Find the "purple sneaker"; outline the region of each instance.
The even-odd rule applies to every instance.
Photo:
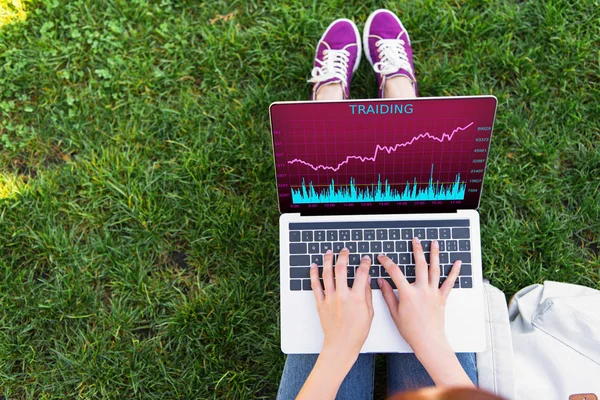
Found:
[[[385,84],[387,79],[400,75],[405,76],[411,80],[415,93],[417,97],[417,85],[414,70],[412,51],[409,36],[398,17],[390,11],[385,9],[379,9],[369,16],[365,25],[363,36],[363,42],[366,56],[376,73],[379,86],[379,97],[383,99]]]
[[[361,49],[360,34],[355,24],[351,21],[347,19],[338,19],[330,24],[318,42],[315,56],[314,67],[311,73],[312,77],[308,82],[315,83],[312,93],[312,99],[315,100],[317,92],[323,86],[334,83],[341,83],[345,98],[349,98],[349,88],[352,76],[358,67],[361,55]]]

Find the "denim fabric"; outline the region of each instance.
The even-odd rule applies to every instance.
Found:
[[[399,354],[387,354],[388,394],[391,395],[401,391],[415,390],[424,387],[435,386],[429,375],[413,353],[401,353]],[[348,399],[373,399],[375,354],[361,354],[342,383],[335,398],[339,400]],[[287,358],[278,392],[277,399],[286,400],[295,398],[307,379],[319,355],[313,354],[289,354]],[[478,382],[475,353],[457,353],[458,360],[469,377],[476,386]]]
[[[395,354],[386,354],[387,362],[388,396],[400,392],[415,390],[425,387],[435,386],[433,381],[421,363],[413,353],[399,353]],[[456,353],[458,359],[461,365],[473,383],[477,386],[478,380],[475,353]]]
[[[345,399],[368,400],[373,399],[374,379],[374,354],[360,354],[357,360],[345,378],[340,387],[337,394],[336,399],[341,400]],[[289,354],[287,358],[278,392],[277,399],[286,400],[290,400],[295,399],[309,375],[317,359],[318,354]]]

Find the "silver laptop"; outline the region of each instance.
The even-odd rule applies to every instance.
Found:
[[[396,288],[377,259],[378,253],[385,253],[397,263],[409,281],[414,282],[415,270],[411,239],[419,237],[428,258],[431,240],[438,240],[440,247],[441,281],[443,282],[455,260],[462,260],[461,272],[447,301],[445,332],[455,352],[478,352],[485,348],[480,227],[478,211],[497,102],[494,96],[468,97],[420,98],[405,100],[361,100],[326,102],[279,102],[271,104],[270,111],[280,216],[281,349],[285,353],[318,353],[322,347],[323,335],[310,283],[309,265],[314,262],[322,266],[323,255],[329,248],[336,254],[344,247],[349,248],[348,284],[352,286],[354,274],[362,256],[368,253],[373,261],[371,269],[374,316],[372,327],[361,352],[412,352],[395,327],[376,281],[377,276],[386,279]]]

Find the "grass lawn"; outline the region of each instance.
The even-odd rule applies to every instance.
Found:
[[[274,398],[285,359],[279,348],[278,305],[278,215],[267,110],[271,101],[308,99],[314,45],[324,29],[335,17],[353,17],[361,29],[370,11],[385,5],[399,14],[411,35],[421,96],[493,94],[500,100],[481,208],[484,274],[509,297],[522,287],[547,280],[566,281],[600,289],[600,4],[597,0],[512,2],[487,0],[385,2],[307,1],[38,0],[25,2],[26,17],[0,26],[0,393],[9,398]],[[356,99],[376,96],[376,80],[365,61],[353,81],[352,94]],[[378,382],[378,396],[383,394],[383,382]]]

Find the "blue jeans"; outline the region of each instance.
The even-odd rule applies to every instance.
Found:
[[[399,353],[395,354],[386,354],[387,362],[388,396],[398,392],[414,390],[425,387],[434,386],[434,382],[420,362],[413,353]],[[375,354],[360,354],[357,360],[343,381],[338,391],[336,399],[373,399]],[[287,356],[277,398],[282,400],[295,399],[317,360],[318,354],[291,354]],[[477,386],[478,382],[475,353],[457,353],[458,360],[473,383]]]

